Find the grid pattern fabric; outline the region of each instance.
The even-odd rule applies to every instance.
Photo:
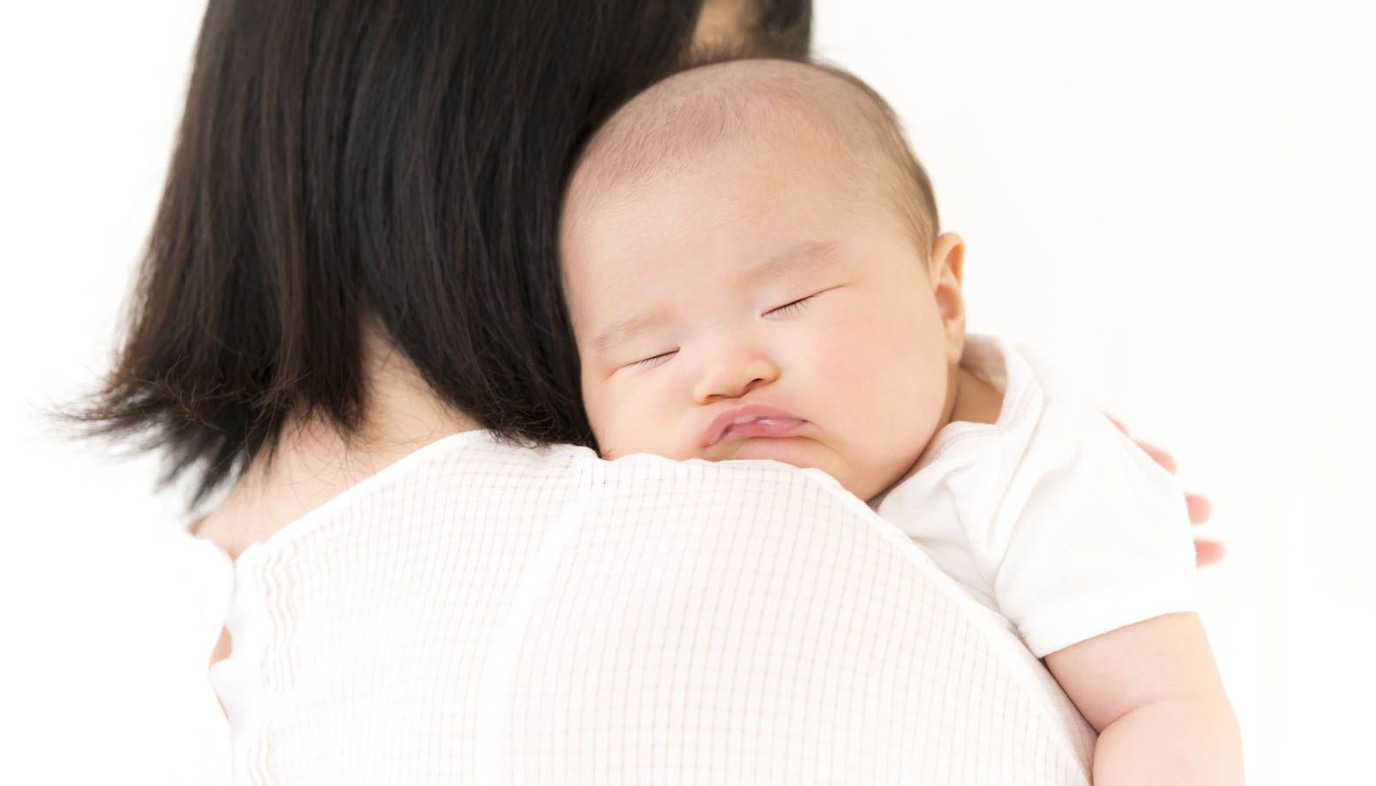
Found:
[[[605,463],[588,450],[563,447],[534,450],[502,445],[481,431],[452,436],[426,447],[224,564],[224,617],[234,639],[233,655],[212,668],[211,681],[226,708],[234,784],[1087,784],[1094,734],[1002,619],[970,598],[907,539],[822,473],[757,462],[677,463],[646,456]]]

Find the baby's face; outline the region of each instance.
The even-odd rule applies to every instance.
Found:
[[[582,363],[582,392],[590,421],[605,457],[652,453],[676,459],[770,459],[826,471],[863,500],[872,497],[904,474],[937,430],[948,398],[948,378],[961,351],[922,254],[891,209],[849,196],[843,179],[809,163],[815,151],[740,142],[707,153],[684,171],[656,175],[641,183],[616,185],[598,194],[580,194],[577,185],[566,209],[562,247],[565,287]]]

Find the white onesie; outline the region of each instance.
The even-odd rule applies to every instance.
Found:
[[[1005,394],[996,424],[953,422],[940,431],[918,467],[872,503],[878,513],[911,537],[977,599],[1009,618],[1037,658],[1124,626],[1169,613],[1196,610],[1194,551],[1183,494],[1174,479],[1120,432],[1100,412],[1063,394],[1008,344],[986,337],[970,336],[960,365]]]

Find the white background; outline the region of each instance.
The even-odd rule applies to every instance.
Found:
[[[1253,785],[1362,779],[1376,725],[1376,683],[1366,642],[1376,606],[1371,573],[1376,424],[1371,405],[1376,192],[1373,14],[1362,2],[1169,1],[1135,4],[1064,0],[817,0],[818,53],[861,74],[892,100],[935,181],[944,225],[967,238],[966,292],[972,330],[1013,336],[1062,368],[1102,405],[1178,455],[1185,485],[1208,492],[1217,506],[1211,532],[1231,545],[1225,563],[1205,573],[1206,620],[1243,726]],[[159,562],[175,527],[176,499],[151,495],[152,462],[113,462],[91,446],[65,443],[37,409],[70,400],[105,367],[119,310],[159,193],[202,5],[192,0],[7,4],[0,11],[0,360],[0,463],[0,782],[170,782],[199,754],[192,731],[174,715],[195,697],[158,695],[153,688],[195,658],[177,650],[168,630],[193,618],[196,601],[176,592],[178,567]],[[46,780],[29,769],[46,760]]]

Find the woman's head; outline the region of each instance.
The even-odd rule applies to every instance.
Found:
[[[136,433],[170,456],[170,477],[192,470],[201,496],[240,471],[248,459],[272,450],[289,419],[320,418],[348,432],[360,424],[369,404],[360,348],[371,331],[401,351],[443,401],[503,435],[537,441],[587,441],[590,436],[578,402],[579,373],[558,284],[557,233],[561,189],[577,146],[616,106],[683,63],[698,38],[751,53],[801,54],[808,44],[809,0],[706,0],[715,20],[727,5],[740,12],[741,37],[731,41],[729,24],[700,24],[700,0],[474,0],[442,3],[407,0],[211,0],[204,19],[178,142],[130,314],[127,336],[104,390],[81,416],[106,434]]]

